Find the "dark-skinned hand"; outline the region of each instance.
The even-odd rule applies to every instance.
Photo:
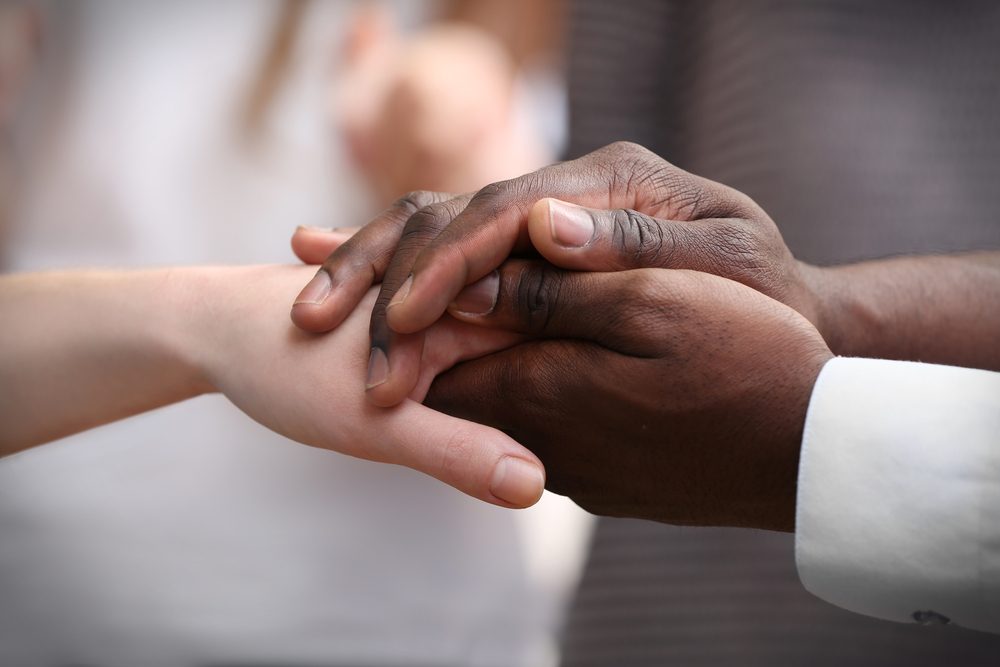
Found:
[[[832,354],[815,328],[796,311],[739,283],[705,273],[653,269],[606,273],[565,272],[540,262],[512,260],[459,294],[450,313],[467,322],[514,331],[539,339],[458,366],[434,381],[426,403],[449,414],[500,428],[538,455],[548,471],[547,489],[568,496],[589,511],[604,515],[637,517],[678,524],[745,526],[793,530],[798,457],[807,407],[816,376]]]
[[[392,406],[411,394],[418,377],[424,330],[441,316],[462,288],[489,274],[511,255],[542,256],[560,267],[592,271],[615,271],[639,268],[690,269],[714,274],[744,284],[794,308],[818,324],[817,302],[809,282],[811,268],[794,260],[772,220],[750,198],[728,187],[685,172],[636,144],[616,143],[581,158],[547,167],[522,177],[486,186],[477,193],[457,196],[422,192],[408,194],[349,239],[300,230],[292,242],[301,259],[315,264],[336,248],[292,308],[292,320],[301,328],[316,332],[331,330],[346,316],[373,282],[383,283],[370,322],[372,345],[367,386],[368,398],[377,405]]]
[[[695,280],[730,289],[644,294],[653,322],[677,325],[645,332],[648,345],[666,345],[662,374],[633,373],[609,335],[639,335],[621,330],[619,301],[573,306],[580,321],[562,330],[571,340],[539,340],[462,366],[436,384],[429,399],[441,409],[502,426],[540,454],[549,468],[549,487],[568,494],[593,511],[685,523],[715,523],[791,529],[797,455],[805,410],[815,375],[831,353],[911,359],[993,368],[995,320],[987,306],[995,294],[997,254],[895,259],[824,270],[794,261],[770,219],[750,199],[728,188],[685,173],[635,145],[615,144],[589,155],[459,197],[423,192],[404,198],[337,251],[348,235],[298,232],[292,242],[300,259],[325,266],[293,307],[293,321],[315,332],[332,328],[371,282],[386,279],[370,324],[375,348],[369,368],[369,400],[388,406],[406,395],[419,366],[422,338],[406,319],[432,318],[441,309],[467,320],[470,312],[497,313],[492,324],[502,323],[503,299],[484,287],[500,280],[492,270],[510,254],[542,256],[563,268],[616,272],[639,267],[690,268],[727,277],[655,271],[673,277],[665,285]],[[539,324],[563,290],[522,289],[518,330],[558,336]],[[776,301],[785,303],[791,339],[759,333],[774,324]],[[812,362],[796,363],[798,346],[785,344],[801,334],[818,346]],[[719,297],[728,303],[722,319],[710,307]],[[570,333],[599,326],[602,339]],[[732,301],[734,282],[754,288]],[[771,401],[755,382],[774,384]],[[635,365],[658,358],[638,353]],[[828,346],[801,316],[818,326]],[[937,303],[933,318],[925,304]],[[619,292],[623,301],[639,296]]]
[[[816,376],[831,353],[816,330],[794,310],[732,281],[693,271],[635,270],[616,273],[579,273],[560,270],[544,262],[512,260],[459,293],[448,309],[453,317],[482,326],[502,327],[537,339],[483,358],[466,362],[435,380],[426,403],[444,412],[503,429],[542,458],[548,471],[546,488],[567,495],[594,514],[638,517],[678,524],[750,526],[782,530],[792,530],[799,449],[806,410]],[[320,234],[305,244],[317,250],[344,242],[348,236]]]

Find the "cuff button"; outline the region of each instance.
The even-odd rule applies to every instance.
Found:
[[[945,625],[950,624],[951,619],[937,612],[930,610],[918,610],[912,613],[912,617],[916,623],[923,625]]]

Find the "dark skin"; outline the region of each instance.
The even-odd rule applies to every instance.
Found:
[[[610,271],[638,268],[676,268],[708,272],[743,283],[798,310],[819,329],[836,354],[911,359],[1000,370],[1000,346],[994,345],[1000,322],[1000,251],[933,257],[906,257],[828,268],[815,267],[796,260],[787,249],[775,223],[750,198],[730,188],[685,172],[635,144],[618,142],[573,161],[562,163],[461,196],[417,191],[404,196],[339,248],[341,239],[296,233],[296,251],[304,261],[323,264],[320,276],[336,286],[324,303],[296,303],[291,319],[303,329],[318,332],[334,329],[373,282],[383,283],[372,318],[373,341],[387,353],[393,372],[387,381],[369,390],[369,399],[378,404],[393,405],[409,392],[407,377],[394,378],[395,370],[415,363],[420,354],[387,339],[394,332],[409,334],[420,331],[438,318],[462,288],[488,274],[512,254],[539,254],[558,266],[579,270]],[[552,208],[549,197],[581,205],[596,227],[591,240],[581,247],[564,248],[551,237],[552,223],[565,219],[565,207]],[[411,273],[414,277],[404,303],[388,307]]]
[[[635,144],[614,144],[577,160],[554,165],[517,179],[487,186],[477,193],[450,198],[438,193],[417,192],[404,196],[326,260],[316,280],[333,283],[333,290],[322,304],[297,302],[292,311],[293,322],[308,331],[327,331],[339,323],[373,281],[383,285],[371,321],[373,356],[388,356],[388,375],[370,378],[367,396],[376,405],[391,406],[408,396],[415,382],[422,344],[422,330],[438,319],[462,288],[489,273],[510,255],[538,251],[559,266],[589,270],[619,270],[629,268],[685,268],[704,271],[737,280],[804,311],[810,309],[811,301],[799,267],[785,247],[775,226],[751,199],[739,192],[677,169]],[[644,219],[629,215],[622,216],[627,228],[618,229],[617,223],[607,230],[609,243],[592,243],[580,259],[547,255],[544,241],[529,233],[529,212],[544,197],[555,197],[600,209],[623,208],[672,222],[671,248],[658,242],[669,238],[644,225]],[[597,256],[608,245],[614,258]],[[403,291],[407,302],[394,305]],[[562,253],[580,255],[577,249]],[[548,229],[543,222],[534,227]]]
[[[476,315],[455,311],[463,321],[524,333],[538,339],[457,367],[436,381],[427,402],[434,409],[471,418],[504,430],[539,456],[548,469],[547,488],[570,497],[590,512],[605,515],[639,517],[677,524],[748,526],[779,530],[793,529],[798,453],[811,389],[822,366],[832,355],[816,329],[795,311],[738,283],[704,273],[650,269],[605,273],[564,272],[542,263],[511,260],[484,283],[495,292],[495,306],[488,314]]]
[[[780,401],[760,401],[753,392],[725,397],[734,359],[750,365],[762,379],[787,352],[752,334],[763,312],[755,298],[762,294],[789,307],[814,326],[834,354],[917,360],[1000,370],[1000,253],[901,258],[833,268],[812,267],[794,259],[769,216],[742,193],[682,171],[635,144],[614,144],[577,160],[555,165],[454,200],[423,193],[403,199],[328,257],[320,273],[334,276],[335,289],[323,303],[296,304],[291,317],[301,327],[315,331],[330,329],[372,281],[384,281],[372,318],[373,344],[388,357],[388,374],[368,388],[368,398],[378,405],[393,405],[410,392],[422,345],[420,332],[448,309],[457,317],[467,316],[470,301],[482,310],[491,304],[478,290],[459,295],[466,286],[487,277],[511,255],[539,254],[556,266],[583,271],[620,271],[639,268],[684,269],[713,274],[748,288],[730,305],[732,317],[716,322],[712,308],[649,293],[650,317],[690,315],[680,327],[652,319],[650,337],[667,336],[662,348],[639,355],[671,359],[669,371],[645,375],[633,369],[598,364],[601,372],[532,349],[571,350],[576,343],[534,343],[464,365],[438,381],[430,400],[469,418],[502,425],[539,453],[549,468],[549,482],[599,513],[626,514],[682,523],[717,523],[791,529],[795,466],[776,464],[774,476],[719,446],[723,441],[746,442],[747,452],[782,450],[792,441],[797,450],[809,394],[818,368],[796,362],[778,384],[797,387]],[[675,468],[706,482],[704,502],[681,503],[666,485],[642,485],[642,500],[627,495],[635,479],[668,479]],[[614,299],[602,303],[580,302],[585,318],[620,317]],[[658,403],[661,419],[635,419],[651,408],[650,394],[673,398]],[[583,397],[602,396],[619,411],[610,415]],[[315,260],[329,248],[317,242],[299,257]],[[616,462],[622,443],[631,443],[630,462]],[[535,377],[545,378],[545,395],[530,394]],[[537,305],[524,297],[517,305],[530,317]],[[670,458],[656,458],[657,447],[671,442]],[[590,461],[590,476],[566,471]],[[630,373],[644,379],[630,394]],[[420,208],[420,197],[436,197],[439,202]],[[695,290],[710,305],[712,290]],[[720,347],[735,350],[731,358],[716,353]],[[713,411],[706,406],[726,404],[731,409]],[[595,343],[593,334],[571,336]],[[692,332],[676,343],[679,329]],[[590,480],[575,487],[565,480]],[[655,493],[663,493],[657,514]],[[755,410],[738,410],[741,401]]]

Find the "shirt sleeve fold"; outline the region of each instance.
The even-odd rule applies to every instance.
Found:
[[[952,623],[989,632],[1000,632],[1000,373],[963,368],[908,362],[836,357],[825,365],[813,390],[805,426],[799,469],[796,528],[796,562],[804,588],[826,601],[852,611],[894,621],[928,623]]]

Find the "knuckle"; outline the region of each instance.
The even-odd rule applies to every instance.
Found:
[[[682,217],[693,220],[702,217],[706,211],[714,211],[714,198],[709,195],[703,187],[687,183],[676,187],[673,199],[675,208]]]
[[[619,142],[609,147],[611,158],[604,167],[613,192],[619,192],[644,204],[640,207],[654,212],[668,200],[668,194],[676,192],[683,184],[683,172],[653,152],[637,144],[629,142]]]
[[[678,170],[673,170],[651,175],[649,180],[651,191],[656,195],[656,206],[669,210],[671,217],[677,217],[684,220],[695,220],[706,217],[711,217],[720,211],[718,197],[697,179]]]
[[[761,215],[766,216],[753,201],[750,197],[725,185],[684,173],[678,172],[673,182],[664,182],[660,184],[660,190],[663,196],[669,200],[676,215],[688,220],[695,220],[711,218],[755,218]]]
[[[620,141],[608,145],[591,154],[611,186],[612,191],[622,193],[641,202],[640,208],[655,215],[660,211],[669,211],[669,216],[692,220],[704,218],[733,216],[756,217],[762,212],[748,196],[719,184],[699,178],[675,166],[647,148],[632,142]]]
[[[400,234],[398,245],[398,249],[391,249],[392,255],[410,259],[414,259],[416,253],[428,246],[451,224],[463,209],[468,200],[464,197],[455,197],[426,205],[410,215]]]
[[[724,186],[719,186],[723,189],[724,195],[720,195],[720,209],[724,209],[722,216],[750,221],[765,222],[773,225],[768,215],[756,202],[752,197],[738,190]]]
[[[331,275],[342,266],[353,272],[370,269],[374,271],[374,265],[383,263],[394,256],[397,246],[406,237],[409,222],[419,211],[440,201],[449,199],[451,195],[430,191],[411,191],[394,202],[390,207],[346,241],[333,253],[327,258],[322,267]]]
[[[470,207],[474,205],[483,212],[494,213],[514,202],[533,192],[543,189],[542,184],[553,176],[553,171],[550,166],[518,177],[491,183],[485,186],[475,193],[469,203]]]
[[[507,181],[499,181],[488,184],[475,193],[473,200],[480,200],[498,196],[502,194],[506,191],[506,187]]]
[[[671,257],[676,245],[673,231],[663,225],[655,219],[631,209],[618,209],[612,213],[612,246],[619,254],[623,264],[633,268],[653,268],[669,266]]]
[[[479,206],[487,205],[504,197],[509,192],[509,181],[499,181],[487,185],[483,187],[474,194],[471,203],[475,204]]]
[[[407,192],[394,203],[393,208],[400,209],[411,215],[423,208],[439,201],[449,196],[445,194],[432,191],[420,190]]]
[[[496,216],[505,209],[516,188],[515,180],[494,182],[485,186],[475,193],[469,203],[469,207],[488,217]]]
[[[457,429],[450,432],[441,450],[441,454],[437,466],[439,474],[442,478],[451,480],[462,478],[464,472],[468,467],[469,463],[476,455],[475,439],[463,429]]]
[[[759,259],[759,244],[757,236],[753,230],[744,224],[722,224],[715,227],[714,242],[714,247],[717,254],[729,264],[736,267],[749,266],[757,263]]]
[[[632,159],[647,159],[654,158],[658,160],[658,156],[654,153],[640,144],[630,141],[617,141],[608,145],[603,150],[612,155],[619,158]]]
[[[439,232],[451,222],[455,215],[453,206],[448,202],[437,202],[423,207],[412,214],[404,227],[401,237],[401,243],[422,243],[432,240],[437,236]]]
[[[639,207],[654,215],[659,215],[662,210],[668,217],[692,220],[704,217],[711,217],[723,208],[719,193],[714,191],[707,182],[680,169],[656,155],[647,151],[644,155],[632,156],[629,161],[621,164],[619,168],[625,179],[624,188],[643,204]]]
[[[541,333],[548,328],[557,307],[562,288],[563,276],[562,272],[546,265],[536,265],[523,268],[518,281],[516,299],[516,307],[523,327],[530,333]]]
[[[779,268],[773,260],[767,240],[763,238],[756,228],[744,221],[717,226],[713,238],[712,251],[721,269],[721,274],[736,281],[770,294],[774,293],[774,287],[780,283]]]
[[[475,211],[476,215],[486,219],[495,219],[512,209],[519,211],[521,215],[526,215],[530,206],[544,193],[552,194],[562,189],[565,174],[562,170],[566,163],[543,168],[516,178],[491,183],[478,190],[468,201],[467,208]]]

